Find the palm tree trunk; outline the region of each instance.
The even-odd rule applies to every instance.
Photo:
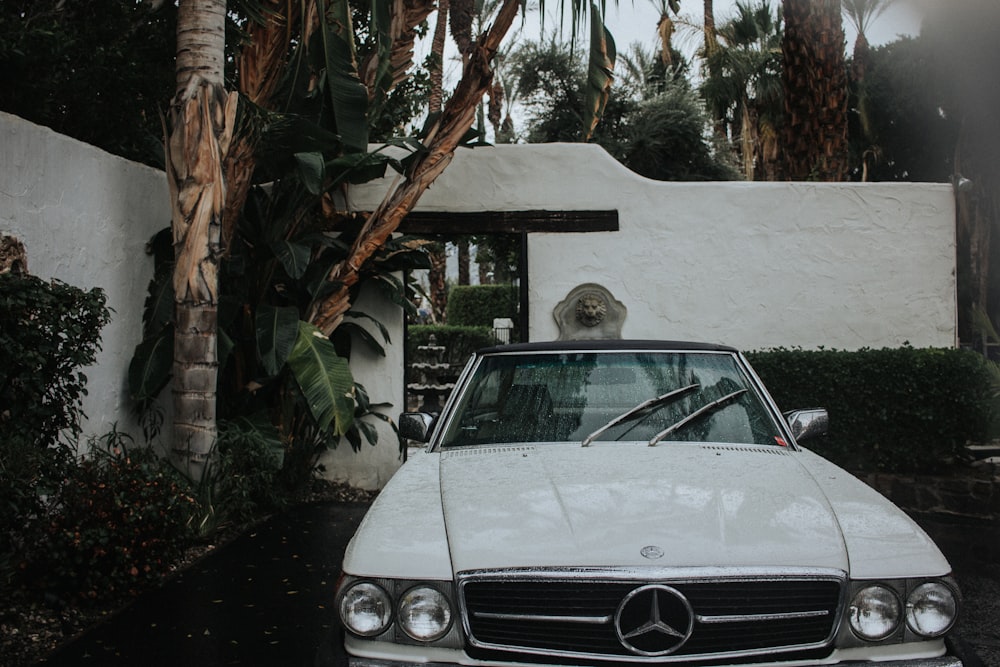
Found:
[[[782,44],[785,117],[782,142],[784,177],[789,180],[844,181],[848,172],[847,106],[847,76],[844,55],[844,38],[840,0],[783,0],[785,28]]]
[[[472,48],[469,62],[457,87],[424,141],[427,150],[413,164],[406,181],[389,193],[378,208],[370,215],[350,251],[347,259],[337,264],[327,276],[327,281],[339,285],[338,289],[321,301],[312,303],[309,320],[328,336],[339,325],[350,306],[350,290],[358,281],[361,267],[399,226],[403,219],[414,207],[422,194],[449,164],[462,138],[474,122],[479,105],[492,84],[493,74],[491,63],[520,8],[520,0],[504,0],[493,24]]]
[[[173,381],[174,430],[171,452],[176,464],[193,479],[201,478],[216,438],[218,259],[222,251],[221,235],[225,190],[222,164],[232,136],[237,97],[224,91],[223,78],[226,0],[181,0],[178,7],[177,46],[177,88],[169,112],[169,134],[165,143],[168,183],[171,196],[175,265],[173,279],[175,295],[175,335]]]
[[[430,71],[431,90],[429,96],[429,113],[434,114],[440,112],[443,102],[443,75],[445,42],[447,35],[447,26],[450,2],[446,0],[438,0],[438,14],[431,45],[431,52],[435,57],[435,62]]]

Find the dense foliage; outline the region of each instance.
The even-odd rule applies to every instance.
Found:
[[[631,76],[615,87],[592,139],[625,165],[644,176],[659,180],[722,180],[738,178],[727,157],[716,151],[706,138],[705,129],[709,124],[703,104],[680,69],[666,71],[659,59],[652,59],[640,52],[632,55],[629,61]],[[567,44],[550,41],[545,43],[526,43],[514,52],[510,59],[511,75],[528,115],[528,128],[523,137],[529,142],[581,141],[583,136],[580,119],[587,75],[581,59]]]
[[[174,41],[176,10],[174,2],[151,3],[134,0],[4,0],[0,5],[0,109],[130,159],[156,164],[162,163],[162,130],[160,114],[174,88]]]
[[[187,482],[152,450],[145,447],[129,447],[129,439],[113,432],[101,441],[95,442],[88,457],[80,461],[47,505],[44,518],[28,533],[36,540],[29,545],[28,558],[22,568],[26,579],[32,586],[64,600],[88,601],[133,595],[158,581],[169,572],[192,539],[193,520],[198,514],[197,500],[189,493]]]
[[[494,318],[509,318],[516,321],[517,313],[518,293],[516,287],[509,285],[460,285],[453,287],[449,293],[446,321],[453,326],[492,327]]]
[[[35,277],[0,273],[0,447],[0,574],[0,585],[8,578],[27,546],[25,520],[42,512],[41,493],[53,493],[73,467],[76,442],[80,432],[81,400],[86,393],[86,376],[80,369],[94,363],[99,347],[100,330],[110,319],[103,292],[98,289],[86,291],[59,282],[47,283]]]
[[[923,38],[904,38],[872,50],[862,90],[855,89],[852,100],[854,111],[850,118],[852,163],[861,164],[863,151],[873,151],[868,179],[874,181],[947,182],[954,172],[954,155],[960,120],[943,111],[939,86],[935,85],[936,56]],[[860,178],[861,170],[856,168],[853,177]]]
[[[80,369],[93,363],[100,348],[100,331],[111,318],[104,293],[98,288],[85,291],[58,281],[47,283],[36,277],[1,274],[0,279],[0,352],[0,404],[4,408],[0,416],[0,441],[8,445],[13,442],[26,447],[44,448],[56,445],[64,433],[72,441],[79,433],[80,400],[86,393],[86,376]]]
[[[898,349],[866,350],[851,352],[828,350],[811,351],[780,349],[747,354],[781,410],[824,406],[830,413],[830,435],[809,447],[850,470],[863,471],[940,473],[948,463],[961,463],[965,444],[984,441],[990,424],[993,390],[989,369],[981,355],[959,349],[917,349],[906,347]]]

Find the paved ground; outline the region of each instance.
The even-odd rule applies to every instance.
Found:
[[[277,516],[211,554],[162,589],[143,596],[123,612],[58,651],[40,664],[77,667],[82,665],[154,667],[244,665],[294,667],[315,667],[347,664],[339,650],[339,627],[332,601],[345,547],[368,507],[364,503],[331,503],[297,507],[294,511]]]
[[[347,663],[339,649],[339,628],[332,602],[344,548],[368,506],[360,503],[346,504],[332,503],[296,508],[293,512],[276,517],[207,557],[161,590],[142,597],[122,613],[69,644],[39,664],[65,666],[100,665],[213,667],[223,665],[341,667]],[[964,618],[958,632],[988,667],[1000,667],[1000,524],[958,523],[931,517],[918,518],[952,562],[965,597]]]

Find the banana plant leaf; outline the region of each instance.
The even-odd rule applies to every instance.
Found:
[[[301,278],[307,272],[311,258],[311,248],[296,242],[280,240],[271,244],[271,249],[290,277],[296,279]]]
[[[325,175],[325,162],[322,154],[317,152],[300,152],[294,154],[299,178],[303,185],[310,194],[314,195],[318,195],[323,191]]]
[[[136,346],[128,371],[129,390],[134,400],[142,402],[155,398],[170,380],[173,361],[174,330],[172,326],[164,326],[157,335],[147,338]]]
[[[293,348],[299,333],[299,319],[297,307],[275,307],[267,305],[260,305],[257,309],[255,326],[258,351],[265,370],[269,376],[277,375],[286,362]]]
[[[321,430],[331,429],[335,435],[342,436],[347,432],[353,421],[355,403],[353,378],[346,359],[338,356],[331,341],[315,326],[299,320],[297,338],[288,359],[288,364],[305,399],[311,414]]]
[[[596,5],[592,5],[590,53],[585,97],[584,122],[584,141],[589,140],[604,112],[614,79],[613,72],[617,55],[615,43],[611,34],[606,28]]]
[[[359,75],[350,6],[347,0],[335,0],[329,4],[327,11],[328,21],[320,32],[325,64],[326,84],[331,100],[338,133],[344,145],[351,152],[365,152],[368,142],[368,92]]]

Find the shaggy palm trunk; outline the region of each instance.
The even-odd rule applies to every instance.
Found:
[[[177,48],[177,88],[169,112],[169,135],[165,143],[167,176],[171,197],[174,250],[175,334],[173,377],[174,430],[171,452],[176,464],[193,479],[201,478],[216,438],[218,261],[221,251],[221,226],[225,192],[222,163],[231,139],[236,106],[236,94],[227,95],[223,85],[224,43],[226,0],[182,0],[178,7]]]
[[[350,290],[359,280],[361,267],[386,241],[416,204],[422,194],[446,168],[460,142],[475,120],[478,107],[493,81],[492,60],[519,10],[521,0],[504,0],[493,24],[472,47],[469,62],[457,87],[425,139],[426,150],[412,166],[406,181],[389,193],[378,208],[370,215],[350,251],[347,259],[337,264],[327,276],[328,281],[338,285],[338,289],[321,301],[312,303],[309,320],[328,336],[338,326],[351,305]]]
[[[844,181],[848,172],[847,101],[847,79],[840,0],[783,0],[785,27],[782,44],[785,116],[782,145],[784,177],[789,180]]]

